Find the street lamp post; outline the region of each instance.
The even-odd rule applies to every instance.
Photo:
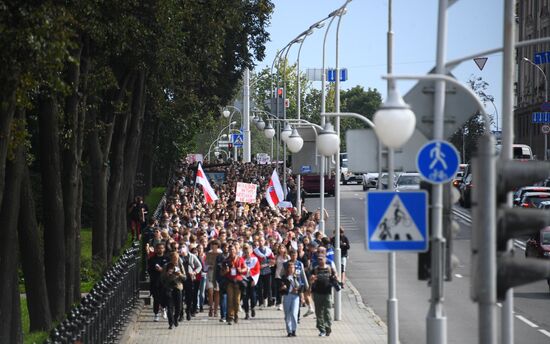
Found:
[[[222,136],[223,131],[233,125],[236,124],[236,121],[233,121],[226,126],[222,128],[217,136],[216,140],[214,140],[211,144],[207,153],[208,160],[210,160],[210,154],[213,144],[217,142]]]
[[[535,67],[540,71],[543,76],[545,84],[545,103],[548,102],[548,83],[546,74],[542,68],[536,64],[526,57],[521,58],[523,61],[528,63]],[[544,134],[544,160],[546,161],[548,157],[547,150],[547,134]]]

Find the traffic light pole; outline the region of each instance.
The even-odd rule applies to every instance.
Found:
[[[514,47],[515,33],[515,0],[505,0],[504,4],[503,43],[503,64],[502,97],[502,146],[500,155],[500,159],[505,160],[509,160],[513,158],[512,149],[514,131],[513,110],[513,102],[514,96],[513,87],[514,83],[515,57]],[[506,294],[506,299],[503,305],[501,313],[501,340],[503,344],[512,344],[514,341],[514,331],[513,312],[514,298],[513,289],[509,289]],[[512,197],[510,193],[508,196],[508,206],[512,206]],[[510,251],[513,247],[510,241],[507,247]]]
[[[496,233],[496,180],[495,141],[494,137],[485,133],[478,141],[478,154],[473,160],[473,184],[477,186],[473,190],[476,203],[472,210],[473,220],[472,263],[474,278],[473,292],[478,303],[478,324],[479,344],[497,344],[496,292],[497,288]]]

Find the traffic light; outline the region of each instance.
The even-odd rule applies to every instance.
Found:
[[[534,259],[526,259],[515,256],[513,250],[508,250],[507,244],[510,239],[537,233],[543,228],[550,225],[550,213],[541,209],[510,208],[507,194],[516,189],[546,179],[550,173],[550,163],[541,161],[497,160],[495,153],[495,140],[493,136],[484,135],[478,139],[478,154],[473,160],[472,234],[471,246],[472,250],[471,296],[474,301],[487,305],[493,304],[498,300],[504,300],[508,289],[550,277],[550,262]],[[480,313],[480,319],[489,315]]]
[[[428,251],[424,252],[418,253],[418,257],[417,276],[418,280],[429,280],[431,275],[431,239]],[[428,230],[427,234],[431,237],[432,220],[432,215],[431,194],[432,184],[425,181],[420,181],[420,189],[427,191],[428,195],[428,219],[429,223]]]
[[[458,259],[453,253],[453,240],[459,230],[459,226],[452,213],[452,205],[457,202],[457,198],[453,194],[454,188],[450,183],[443,186],[443,228],[445,261],[444,266],[444,275],[446,281],[451,281],[453,276],[453,270],[458,264]],[[430,280],[431,276],[431,262],[432,242],[430,233],[430,241],[429,250],[418,254],[418,259],[417,276],[418,280]],[[433,228],[431,213],[432,208],[431,199],[431,194],[432,184],[422,181],[419,188],[428,192],[429,206],[429,210],[428,214],[429,220],[429,229]]]
[[[497,256],[497,300],[504,300],[506,291],[511,288],[544,279],[550,278],[550,262],[533,258],[526,259],[515,256],[513,251],[507,251],[507,244],[508,240],[522,236],[536,234],[545,227],[550,225],[550,212],[540,209],[510,208],[507,202],[507,193],[522,186],[530,185],[546,179],[550,173],[550,163],[542,161],[499,160],[496,165],[497,181],[496,185],[497,201],[499,205],[497,212],[497,230],[496,234]]]

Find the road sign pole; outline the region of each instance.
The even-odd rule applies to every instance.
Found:
[[[545,161],[548,160],[547,157],[547,138],[548,134],[544,134],[544,159]]]
[[[427,343],[432,344],[447,344],[447,321],[444,309],[443,300],[444,293],[443,284],[443,261],[445,244],[442,231],[443,217],[443,186],[437,183],[432,190],[432,245],[431,267],[432,265],[431,284],[431,302],[429,311],[427,317]],[[446,50],[447,18],[447,14],[448,0],[439,0],[438,17],[437,51],[436,54],[436,74],[446,74],[445,62]],[[446,85],[443,80],[435,81],[434,108],[434,120],[433,131],[435,140],[443,140],[444,124],[445,92]]]

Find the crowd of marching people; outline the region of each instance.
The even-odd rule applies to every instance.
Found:
[[[289,174],[287,182],[289,191],[285,202],[278,174],[272,165],[260,165],[252,163],[237,163],[206,166],[182,163],[168,189],[158,218],[152,217],[140,232],[147,259],[147,268],[153,300],[154,322],[166,317],[170,329],[179,326],[183,320],[190,321],[200,312],[208,312],[208,317],[229,325],[240,324],[239,312],[244,313],[244,320],[251,320],[257,317],[257,310],[274,307],[283,312],[288,337],[296,336],[300,316],[308,317],[314,313],[319,336],[329,336],[331,332],[330,306],[332,290],[342,288],[345,277],[345,263],[350,245],[341,228],[342,271],[341,280],[338,276],[334,260],[333,240],[319,231],[319,219],[327,213],[309,211],[304,205],[299,215],[295,202],[295,194],[300,189]],[[237,183],[257,184],[256,199],[252,202],[236,201]],[[301,307],[307,307],[302,315]],[[144,214],[142,210],[134,213]]]

